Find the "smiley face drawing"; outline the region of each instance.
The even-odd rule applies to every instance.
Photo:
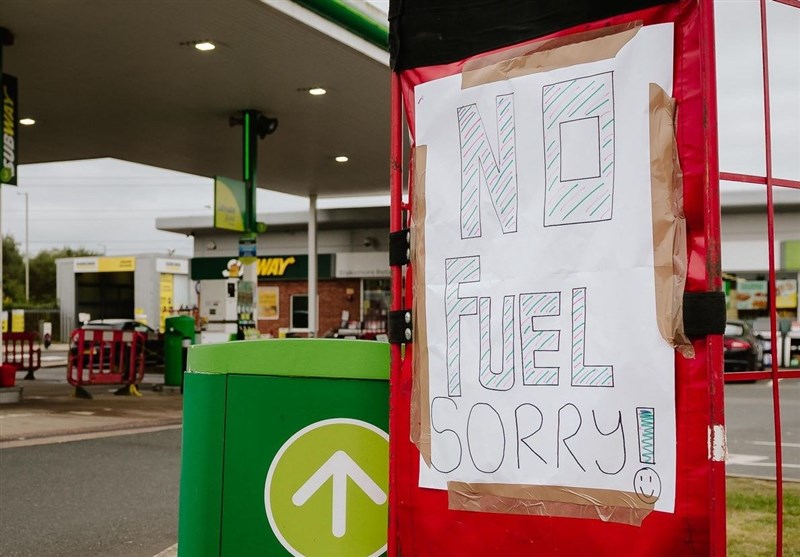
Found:
[[[654,504],[660,496],[662,487],[660,478],[656,471],[649,467],[645,467],[637,471],[634,477],[634,490],[639,499],[648,504]]]

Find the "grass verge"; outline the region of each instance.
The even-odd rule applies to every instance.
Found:
[[[744,557],[775,556],[776,519],[775,502],[775,482],[742,478],[727,478],[727,557]],[[784,557],[800,557],[800,483],[784,481],[783,550]]]

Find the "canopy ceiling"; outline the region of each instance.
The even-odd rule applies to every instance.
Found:
[[[4,48],[3,70],[18,77],[20,116],[36,118],[37,124],[20,129],[20,158],[21,164],[109,157],[210,177],[218,174],[241,179],[242,127],[229,128],[228,117],[243,109],[256,109],[279,120],[278,130],[259,143],[258,186],[295,195],[344,196],[388,193],[390,71],[386,52],[293,3],[279,0],[110,1],[104,0],[3,0],[0,23],[15,35],[15,45]],[[217,42],[218,49],[200,53],[189,43],[207,39]],[[306,90],[316,85],[328,89],[325,96],[310,96]],[[336,163],[333,158],[342,153],[351,159],[346,163]]]

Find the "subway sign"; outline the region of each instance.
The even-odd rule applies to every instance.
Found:
[[[17,78],[3,73],[2,78],[2,101],[3,105],[2,124],[2,168],[0,168],[0,184],[17,185],[17,173],[19,146],[18,141],[18,107]]]
[[[308,255],[278,255],[276,256],[259,256],[255,263],[259,280],[304,280],[308,278]],[[209,280],[241,277],[243,272],[243,264],[238,258],[222,257],[213,257],[209,258],[194,258],[191,262],[191,280]],[[334,278],[334,254],[319,254],[317,258],[318,278]]]

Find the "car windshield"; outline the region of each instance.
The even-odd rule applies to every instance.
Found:
[[[725,330],[725,336],[741,336],[744,334],[745,330],[743,325],[738,323],[727,323]]]

